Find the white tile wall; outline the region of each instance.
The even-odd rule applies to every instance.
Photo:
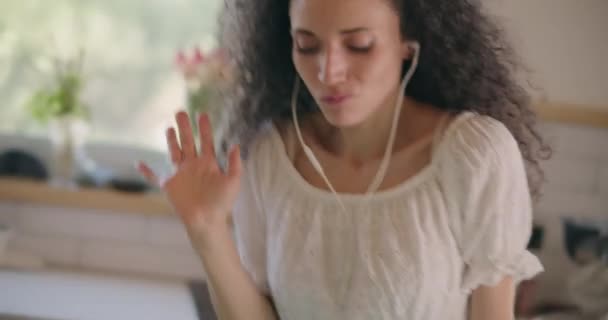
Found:
[[[129,244],[121,242],[111,242],[91,241],[84,244],[81,265],[87,267],[115,270],[119,270],[178,276],[192,277],[202,279],[204,276],[202,265],[199,259],[193,251],[189,253],[183,252],[177,252],[171,248],[136,244]]]
[[[547,181],[543,191],[550,194],[555,192],[559,193],[562,192],[578,194],[591,194],[595,192],[597,188],[597,184],[595,182],[598,170],[598,162],[588,159],[578,160],[561,156],[557,156],[543,164]]]
[[[550,215],[548,216],[567,215],[591,216],[604,215],[608,215],[608,198],[595,193],[591,194],[575,193],[564,191],[555,191],[547,190],[543,197],[536,206],[536,210],[537,216]]]
[[[139,215],[77,209],[45,206],[29,205],[23,205],[19,216],[18,227],[24,231],[39,234],[57,234],[82,238],[91,238],[108,239],[130,241],[137,241],[142,239],[146,222],[145,217]]]
[[[58,263],[64,265],[74,265],[78,264],[80,249],[80,240],[76,238],[57,236],[51,236],[31,235],[22,233],[18,233],[10,240],[8,249],[20,252],[25,252],[36,255],[43,258],[46,262],[53,263]]]
[[[5,222],[14,227],[16,231],[8,249],[37,255],[49,262],[88,268],[146,273],[145,274],[204,279],[202,264],[193,249],[182,225],[176,217],[148,217],[139,215],[43,206],[19,203],[0,203],[0,222]]]
[[[4,203],[0,202],[0,224],[6,224],[11,226],[15,225],[17,220],[19,207],[17,204],[10,202],[6,202]]]
[[[149,217],[144,233],[144,241],[149,244],[156,245],[166,245],[171,246],[178,250],[184,250],[191,251],[191,244],[184,227],[177,217],[171,216],[173,217]]]
[[[582,159],[588,159],[594,161],[601,159],[608,160],[608,128],[600,128],[578,125],[574,125],[558,123],[547,123],[542,124],[541,128],[547,137],[547,140],[553,144],[555,151],[555,156],[560,158],[564,157],[577,160]]]
[[[547,181],[543,191],[544,195],[537,207],[537,211],[542,214],[555,215],[563,214],[594,215],[608,214],[608,199],[606,191],[608,164],[608,128],[599,128],[553,123],[544,123],[541,128],[553,146],[554,152],[553,158],[543,164]]]
[[[200,260],[192,248],[183,228],[174,217],[160,217],[148,218],[144,216],[97,212],[86,212],[57,208],[48,208],[23,204],[5,205],[1,208],[20,208],[16,226],[16,233],[9,245],[8,249],[37,255],[50,263],[116,271],[137,272],[156,275],[203,279],[204,273]]]

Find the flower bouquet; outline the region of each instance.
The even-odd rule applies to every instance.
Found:
[[[178,52],[176,56],[176,64],[184,79],[186,85],[187,95],[187,109],[192,121],[192,126],[195,131],[197,130],[197,115],[203,113],[207,113],[211,119],[214,129],[221,120],[221,97],[223,92],[233,83],[234,77],[234,69],[231,61],[225,52],[220,49],[216,49],[208,52],[203,52],[200,48],[196,47],[189,53],[182,51]]]

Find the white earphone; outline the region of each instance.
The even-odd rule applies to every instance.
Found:
[[[411,66],[404,76],[400,86],[389,137],[383,158],[378,171],[367,190],[366,195],[368,196],[372,194],[379,188],[385,177],[389,165],[396,134],[400,114],[405,94],[405,89],[417,67],[419,58],[420,46],[418,42],[410,42],[409,47],[414,51],[414,55]],[[299,79],[296,74],[291,102],[293,120],[297,136],[306,156],[314,168],[324,180],[329,188],[335,196],[342,209],[346,209],[338,194],[329,180],[326,175],[321,164],[316,157],[313,152],[304,142],[300,129],[297,117],[297,99],[299,88]]]

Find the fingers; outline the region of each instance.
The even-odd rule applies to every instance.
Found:
[[[174,128],[169,128],[168,130],[167,128],[166,136],[168,148],[171,160],[174,165],[176,165],[180,163],[183,159],[182,151],[180,148],[177,138],[176,132]]]
[[[178,128],[183,158],[182,160],[189,159],[196,157],[196,148],[193,136],[192,128],[189,117],[187,113],[183,111],[176,113],[176,116],[175,116]]]
[[[201,153],[205,156],[211,156],[214,160],[216,157],[214,144],[213,133],[210,122],[208,114],[201,114],[198,119],[199,125],[199,132],[201,144]]]
[[[137,166],[137,169],[150,184],[158,186],[160,185],[160,181],[159,179],[150,167],[145,164],[141,162],[139,162]]]
[[[236,178],[240,177],[242,169],[242,163],[240,153],[240,147],[238,146],[234,146],[236,147],[233,147],[229,154],[227,173],[228,176],[232,178]]]

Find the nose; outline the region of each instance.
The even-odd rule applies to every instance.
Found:
[[[346,78],[347,63],[345,58],[342,54],[339,49],[329,48],[319,57],[321,58],[318,78],[323,84],[328,85],[333,85],[338,84],[345,80]]]

